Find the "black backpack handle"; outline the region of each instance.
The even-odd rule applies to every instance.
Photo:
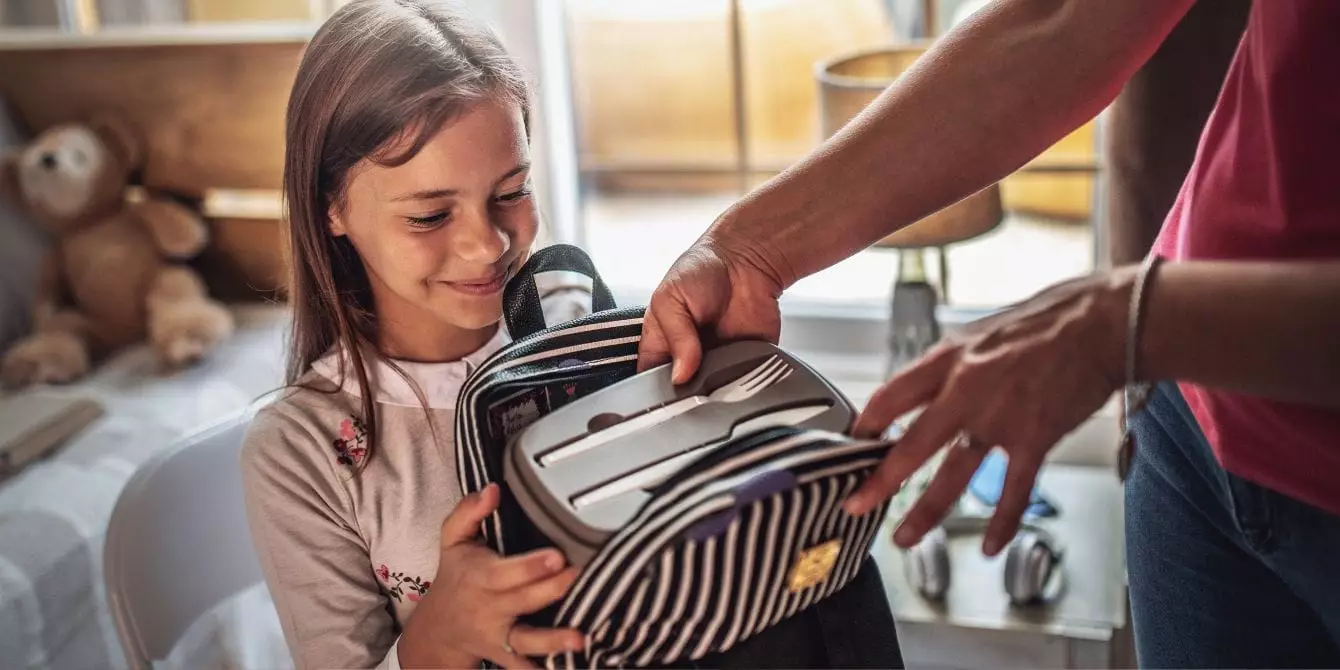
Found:
[[[535,279],[536,274],[554,271],[578,272],[592,279],[592,312],[598,312],[616,309],[612,293],[597,272],[593,262],[581,248],[567,244],[554,244],[535,251],[504,289],[503,302],[503,314],[510,336],[515,340],[542,330],[546,327],[543,310]]]

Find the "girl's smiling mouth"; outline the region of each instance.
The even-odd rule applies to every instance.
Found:
[[[512,273],[512,264],[490,276],[481,277],[462,280],[440,282],[453,289],[469,295],[480,296],[488,296],[496,294],[503,289]]]

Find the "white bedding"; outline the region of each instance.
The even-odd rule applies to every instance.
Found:
[[[170,376],[157,375],[150,352],[142,348],[129,350],[104,364],[90,377],[68,388],[68,392],[90,394],[102,401],[107,413],[48,459],[35,463],[0,485],[0,668],[75,669],[124,668],[124,659],[109,616],[102,581],[102,549],[106,527],[117,497],[135,468],[185,434],[244,407],[282,383],[284,340],[288,311],[279,305],[238,306],[238,332],[204,363]],[[289,663],[267,593],[259,587],[225,603],[194,626],[173,659],[183,668],[283,668]]]

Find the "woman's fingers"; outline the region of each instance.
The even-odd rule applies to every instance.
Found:
[[[974,448],[962,448],[958,446],[951,446],[928,487],[921,495],[906,514],[894,534],[894,542],[899,546],[905,548],[915,545],[927,532],[940,523],[961,495],[989,451],[980,445],[973,445]]]
[[[510,591],[496,595],[503,610],[513,615],[529,614],[540,610],[561,599],[575,580],[580,571],[575,567],[571,567],[554,575]]]
[[[462,499],[443,522],[441,533],[441,546],[447,547],[471,541],[479,532],[482,523],[498,507],[500,496],[497,484],[490,483],[483,489]]]
[[[856,421],[853,433],[858,438],[876,439],[883,434],[890,424],[903,415],[932,400],[940,393],[957,357],[957,349],[946,347],[934,350],[895,375],[875,392]]]
[[[552,576],[562,570],[566,563],[564,556],[557,549],[543,549],[518,556],[499,559],[484,569],[484,586],[493,591],[510,591]]]
[[[651,318],[652,340],[648,343],[645,325],[643,339],[640,345],[640,362],[642,351],[646,351],[649,359],[663,359],[667,354],[673,362],[672,369],[672,382],[677,385],[688,381],[697,370],[702,358],[702,348],[697,323],[689,309],[684,296],[674,286],[653,296],[648,309]]]
[[[855,516],[863,515],[899,490],[903,483],[929,458],[958,433],[961,422],[951,404],[938,400],[927,407],[911,425],[904,436],[896,442],[873,473],[844,504],[845,511]]]
[[[516,651],[518,655],[538,657],[582,649],[585,643],[585,637],[577,630],[565,628],[538,628],[517,624],[511,631],[508,642]]]
[[[1031,451],[1014,450],[1009,453],[1009,461],[1000,499],[985,532],[983,542],[983,552],[991,557],[996,554],[1016,535],[1023,515],[1028,506],[1037,475],[1042,463],[1042,456],[1033,456]],[[1045,454],[1045,450],[1037,453]]]
[[[655,312],[649,308],[644,313],[643,328],[639,342],[637,366],[637,371],[642,372],[646,370],[667,363],[671,360],[671,353],[668,342],[660,325]]]

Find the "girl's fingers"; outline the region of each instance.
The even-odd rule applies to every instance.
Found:
[[[542,657],[551,654],[581,650],[585,644],[585,638],[578,630],[561,628],[538,628],[518,624],[510,631],[509,642],[520,656]]]
[[[483,489],[462,499],[443,522],[441,533],[441,544],[443,548],[469,542],[478,535],[481,525],[498,506],[500,497],[498,485],[491,482]]]
[[[566,564],[563,554],[555,549],[543,549],[518,556],[504,558],[494,561],[484,570],[483,581],[485,588],[494,591],[510,591],[551,576],[563,569]]]
[[[532,669],[538,670],[539,666],[520,654],[510,655],[504,651],[500,651],[494,656],[486,657],[491,661],[500,667],[508,670],[517,669],[531,670]]]
[[[969,449],[950,447],[948,452],[928,487],[917,500],[904,517],[894,535],[894,542],[901,547],[905,548],[915,545],[930,530],[942,521],[950,508],[959,498],[989,451],[986,447]]]
[[[557,574],[496,596],[500,600],[499,604],[502,610],[512,615],[529,614],[540,610],[561,599],[575,580],[579,572],[578,568],[572,567]]]

